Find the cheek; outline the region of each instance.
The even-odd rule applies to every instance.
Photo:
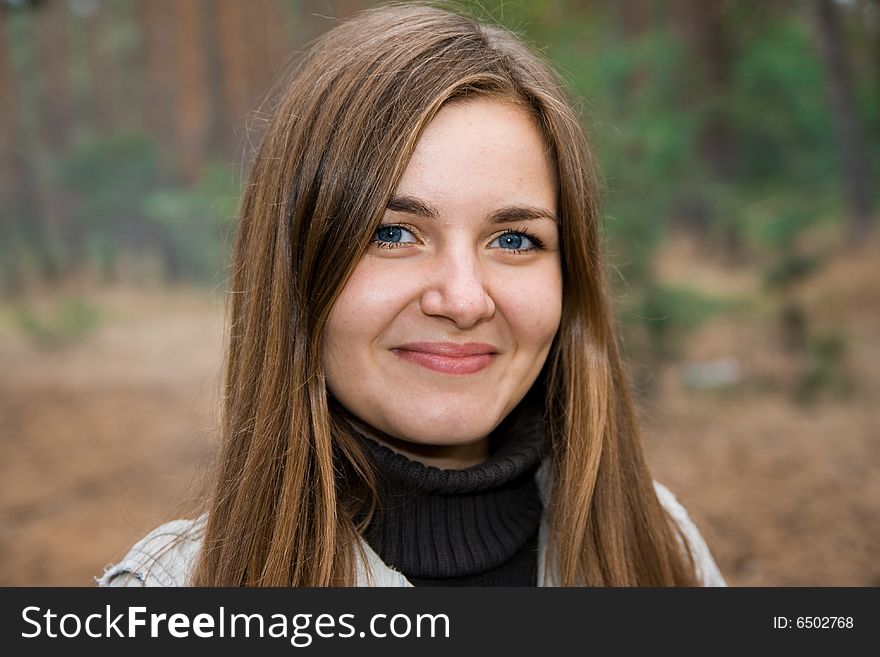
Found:
[[[549,267],[544,270],[523,277],[516,283],[509,281],[503,285],[497,304],[501,306],[505,315],[521,346],[531,346],[536,349],[541,349],[550,345],[558,329],[561,317],[562,297],[562,289],[561,274],[558,267]]]
[[[350,352],[367,345],[381,336],[382,331],[391,323],[405,301],[406,291],[401,288],[400,276],[391,276],[385,269],[373,266],[366,260],[358,265],[334,305],[330,315],[327,330],[327,342],[329,350],[342,350]]]
[[[343,289],[332,311],[332,315],[344,316],[350,320],[358,318],[360,313],[382,306],[387,299],[387,289],[375,275],[371,269],[361,264],[355,270]]]

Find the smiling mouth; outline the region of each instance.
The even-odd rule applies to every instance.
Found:
[[[396,355],[406,361],[432,371],[444,374],[455,375],[465,375],[477,373],[492,364],[499,353],[493,345],[478,343],[471,343],[463,344],[443,342],[441,343],[410,343],[390,350]]]

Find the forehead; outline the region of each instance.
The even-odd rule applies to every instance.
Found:
[[[434,202],[471,202],[508,203],[512,201],[549,204],[555,203],[556,178],[545,139],[533,115],[521,105],[508,101],[482,97],[474,99],[459,100],[444,106],[424,130],[397,188],[398,193],[426,195]]]

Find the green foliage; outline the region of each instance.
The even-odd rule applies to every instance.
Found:
[[[146,196],[143,202],[144,215],[163,229],[176,252],[180,254],[183,275],[205,282],[215,280],[228,258],[237,201],[237,186],[228,168],[211,164],[196,186],[161,189]]]
[[[805,279],[818,270],[828,256],[817,254],[803,254],[792,251],[787,251],[773,263],[764,273],[764,280],[768,288],[783,290],[796,283]]]
[[[620,307],[619,319],[624,325],[625,330],[643,334],[645,355],[653,361],[661,361],[679,354],[684,344],[686,337],[715,315],[731,310],[733,305],[730,301],[718,298],[688,287],[656,285],[652,284],[645,289],[641,297],[632,305]]]
[[[606,213],[605,230],[610,253],[619,255],[616,264],[630,285],[646,284],[653,252],[665,235],[670,215],[682,192],[696,177],[690,163],[697,126],[692,114],[674,109],[686,83],[684,75],[686,55],[680,44],[666,31],[649,32],[636,39],[624,39],[615,31],[594,29],[590,33],[590,52],[574,47],[563,48],[564,67],[575,75],[574,86],[589,99],[592,117],[588,117],[588,127],[606,185]],[[600,116],[603,122],[589,126],[590,120]]]
[[[153,260],[160,261],[160,269],[167,278],[212,282],[222,268],[228,254],[227,237],[234,218],[238,186],[230,168],[208,163],[200,180],[190,187],[165,177],[153,142],[143,134],[120,133],[87,141],[65,158],[58,168],[60,180],[73,195],[72,211],[81,230],[80,240],[85,253],[72,256],[83,257],[105,278],[114,278],[122,265]]]
[[[838,332],[830,332],[814,337],[809,341],[807,365],[795,391],[795,399],[804,403],[814,401],[824,390],[840,396],[844,396],[851,392],[851,383],[845,373],[845,363],[849,347],[844,336]]]
[[[835,149],[835,134],[826,95],[826,82],[821,64],[815,55],[808,23],[789,20],[774,20],[764,25],[737,57],[731,92],[725,100],[728,105],[731,119],[738,128],[738,145],[740,160],[738,171],[743,183],[766,186],[769,178],[788,185],[824,179],[825,185],[837,182],[830,177],[836,166]]]
[[[142,243],[146,228],[140,207],[141,199],[158,184],[159,174],[157,155],[152,142],[144,135],[117,133],[85,141],[72,151],[58,166],[58,178],[73,195],[74,200],[71,209],[80,232],[76,239],[68,248],[86,252],[71,254],[73,259],[79,260],[83,258],[95,265],[104,277],[113,277],[118,251],[138,243]]]
[[[78,296],[64,299],[41,311],[29,308],[18,309],[15,313],[16,322],[21,330],[40,348],[57,348],[81,340],[91,333],[98,325],[100,318],[97,308]]]

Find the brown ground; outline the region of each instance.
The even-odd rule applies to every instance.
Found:
[[[205,293],[155,291],[103,293],[89,298],[102,311],[100,327],[85,340],[65,347],[38,349],[14,334],[4,333],[0,348],[0,501],[0,585],[88,585],[93,577],[151,527],[175,515],[184,499],[199,491],[199,477],[213,451],[222,329],[222,308]]]
[[[140,536],[161,521],[180,515],[183,502],[199,496],[201,477],[215,446],[223,310],[206,292],[128,291],[92,293],[88,302],[100,310],[100,325],[87,337],[62,346],[37,348],[16,325],[12,305],[0,304],[0,585],[86,585]],[[835,327],[847,337],[848,349],[839,387],[821,391],[813,401],[797,403],[789,391],[798,363],[775,348],[772,313],[759,307],[746,316],[711,320],[688,341],[686,356],[693,361],[732,356],[741,362],[744,383],[726,391],[691,391],[682,385],[681,366],[671,365],[656,372],[657,394],[643,405],[647,454],[656,476],[676,493],[704,533],[730,585],[880,585],[880,415],[880,262],[871,263],[869,248],[860,258],[840,257],[817,278],[797,291],[809,308],[815,332]],[[730,294],[753,293],[755,282],[747,276],[725,277],[682,244],[673,245],[662,261],[661,275],[668,280],[697,281]]]

